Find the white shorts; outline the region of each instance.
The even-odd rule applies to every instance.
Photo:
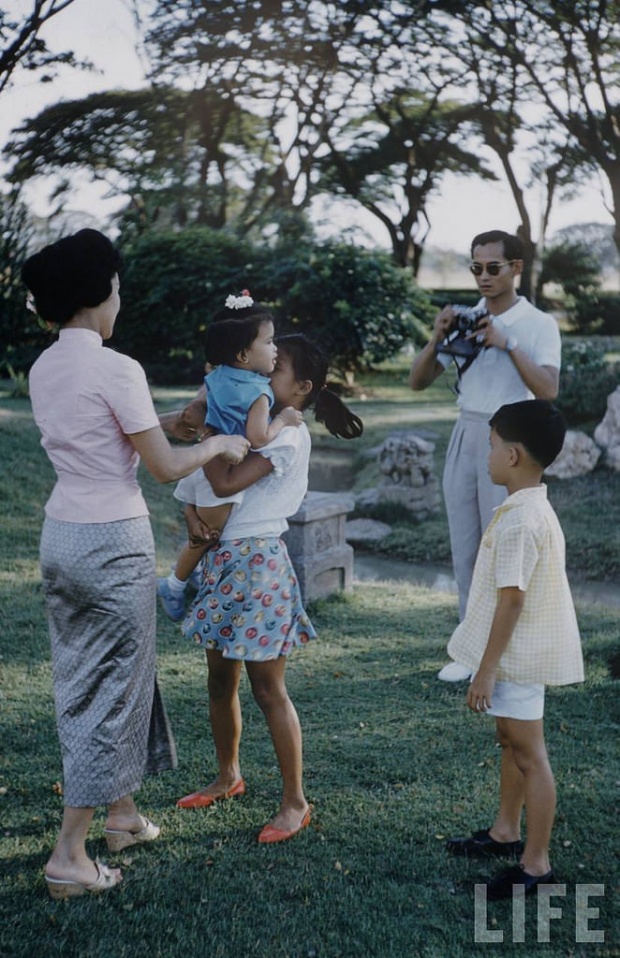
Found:
[[[200,507],[212,507],[227,503],[240,503],[243,499],[243,491],[225,498],[217,497],[204,473],[203,469],[199,468],[178,482],[173,493],[174,497],[183,502]]]
[[[513,719],[532,721],[542,719],[544,711],[545,685],[537,683],[517,683],[512,681],[498,680],[495,685],[492,696],[492,705],[485,714]]]

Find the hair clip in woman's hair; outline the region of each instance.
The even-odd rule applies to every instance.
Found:
[[[37,315],[37,311],[33,294],[29,291],[26,298],[26,308],[30,311]]]
[[[225,302],[225,307],[234,310],[248,308],[254,304],[254,301],[247,289],[243,289],[240,296],[230,295],[228,296]]]

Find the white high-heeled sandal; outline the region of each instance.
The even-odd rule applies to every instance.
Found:
[[[157,839],[160,833],[160,828],[147,819],[142,817],[145,826],[140,830],[136,832],[122,830],[104,829],[104,835],[107,843],[108,851],[116,853],[136,844],[146,843]]]
[[[45,875],[45,879],[48,891],[52,899],[59,900],[77,897],[87,894],[97,894],[111,889],[122,881],[122,875],[118,872],[114,871],[97,859],[94,863],[98,873],[96,881],[89,884],[55,878]]]

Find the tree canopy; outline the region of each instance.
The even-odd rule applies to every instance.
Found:
[[[144,45],[150,59],[149,88],[136,93],[112,92],[49,108],[17,131],[10,146],[16,181],[55,171],[61,179],[81,167],[126,195],[142,228],[203,224],[273,241],[288,234],[294,243],[317,197],[342,197],[371,213],[387,232],[395,262],[417,271],[430,223],[428,205],[447,172],[489,178],[499,168],[516,202],[514,224],[500,224],[522,235],[527,252],[524,288],[535,288],[537,264],[553,204],[595,169],[605,176],[616,221],[615,243],[620,247],[620,0],[508,0],[504,4],[486,0],[311,0],[133,0],[144,27]],[[528,206],[527,191],[535,182],[544,196],[541,223]]]
[[[21,11],[17,18],[5,10],[0,9],[0,94],[9,86],[15,71],[19,68],[30,71],[37,71],[39,82],[49,82],[53,79],[55,67],[61,64],[78,65],[74,55],[71,51],[53,53],[39,34],[44,24],[71,5],[75,0],[31,0],[29,13]],[[23,2],[22,8],[28,4]]]

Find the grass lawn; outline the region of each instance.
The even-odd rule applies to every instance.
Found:
[[[61,820],[60,759],[55,729],[48,646],[37,560],[42,510],[53,476],[39,445],[26,400],[0,399],[0,496],[3,518],[0,545],[0,715],[2,742],[0,773],[1,832],[0,955],[138,958],[251,958],[457,958],[474,955],[579,957],[619,955],[617,823],[613,810],[620,778],[617,738],[617,684],[609,676],[607,661],[618,645],[620,615],[594,606],[578,608],[586,661],[586,685],[549,691],[546,726],[559,797],[552,861],[566,894],[551,901],[563,914],[551,923],[549,944],[539,942],[535,900],[526,903],[523,943],[515,940],[510,903],[497,903],[478,913],[478,941],[473,887],[497,866],[450,859],[443,850],[444,838],[489,825],[495,809],[499,764],[490,720],[466,712],[462,689],[438,683],[434,675],[445,659],[445,645],[457,617],[454,598],[404,584],[391,594],[379,584],[369,584],[310,608],[320,639],[290,659],[289,686],[304,728],[306,788],[315,810],[312,826],[289,844],[259,847],[255,836],[278,806],[280,780],[263,720],[243,681],[244,734],[242,756],[247,796],[196,813],[175,809],[175,799],[207,781],[214,768],[206,708],[203,656],[181,638],[176,626],[160,617],[158,672],[179,749],[179,770],[147,781],[140,793],[141,808],[164,828],[160,842],[116,856],[126,876],[121,889],[101,897],[56,904],[47,897],[41,873]],[[439,461],[454,414],[450,392],[439,387],[418,397],[405,396],[387,373],[368,384],[367,398],[355,402],[368,424],[365,446],[377,444],[388,430],[418,424],[437,430]],[[151,510],[161,573],[169,569],[181,528],[171,490],[142,477]],[[571,485],[575,516],[566,511],[565,527],[590,522],[593,543],[600,549],[617,517],[618,488],[601,472],[611,491],[601,510],[587,506],[588,521],[579,512],[588,484]],[[605,934],[601,944],[575,940],[576,885],[605,883],[605,894],[588,902],[600,912],[589,924]],[[108,860],[99,812],[89,850]],[[157,393],[163,407],[188,394]],[[491,933],[503,932],[503,942],[480,942]],[[585,548],[579,559],[585,574],[590,556]],[[358,481],[371,481],[369,465]]]

